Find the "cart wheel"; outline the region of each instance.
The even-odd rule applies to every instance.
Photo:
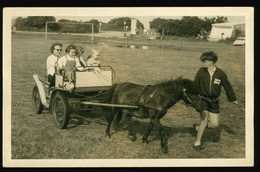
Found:
[[[64,94],[57,92],[54,97],[53,99],[52,112],[53,117],[57,127],[60,129],[64,129],[66,128],[69,121],[69,108],[67,100]]]
[[[38,114],[41,114],[42,111],[44,106],[43,105],[41,101],[41,100],[38,88],[37,86],[34,86],[32,94],[32,99],[33,107],[34,111]]]

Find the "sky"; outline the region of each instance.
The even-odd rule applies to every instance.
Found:
[[[111,19],[119,17],[126,17],[124,16],[53,16],[56,18],[56,22],[57,21],[61,19],[64,19],[80,21],[85,22],[85,21],[89,21],[93,19],[95,19],[102,22],[106,23],[110,21]],[[180,19],[183,17],[181,16],[144,16],[130,16],[128,17],[133,17],[140,21],[144,26],[145,28],[149,28],[149,22],[156,18],[161,17],[159,18],[170,19]],[[224,16],[227,17],[230,22],[239,22],[244,23],[245,21],[245,17],[243,16]],[[218,16],[201,16],[199,17],[203,19],[206,17],[211,18],[216,17]]]

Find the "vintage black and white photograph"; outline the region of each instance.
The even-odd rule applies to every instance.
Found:
[[[253,166],[254,158],[254,86],[253,37],[254,11],[252,7],[192,7],[92,8],[4,8],[3,13],[3,114],[3,162],[5,167],[176,167],[217,166]]]

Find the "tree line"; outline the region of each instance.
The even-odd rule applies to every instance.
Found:
[[[211,25],[215,23],[223,23],[228,22],[228,18],[221,16],[210,18],[205,17],[204,19],[199,18],[195,16],[186,16],[179,19],[168,19],[156,18],[150,22],[150,28],[155,29],[159,32],[165,35],[179,36],[186,37],[193,37],[199,34],[203,35],[209,33],[211,29]],[[68,24],[48,23],[48,32],[60,32],[64,33],[68,32],[72,33],[90,33],[92,30],[91,25],[69,24],[71,23],[94,23],[94,33],[99,32],[100,23],[101,23],[101,31],[124,31],[127,26],[130,30],[131,24],[131,17],[120,17],[112,19],[107,23],[100,22],[98,20],[94,19],[85,22],[63,19],[56,22],[63,22]],[[46,22],[54,22],[56,21],[55,17],[51,16],[29,16],[26,18],[19,17],[15,19],[14,26],[16,30],[25,31],[45,31]],[[137,30],[144,30],[144,25],[137,19]]]
[[[48,32],[77,33],[91,33],[92,31],[92,26],[90,25],[82,25],[85,23],[93,23],[94,29],[94,33],[100,32],[99,31],[100,23],[102,31],[124,31],[124,30],[127,25],[130,29],[131,23],[131,18],[129,17],[118,17],[120,18],[115,18],[110,20],[108,23],[100,22],[98,20],[94,19],[87,21],[83,22],[79,21],[63,19],[57,21],[56,23],[52,23],[48,23]],[[55,17],[51,16],[28,16],[27,18],[17,17],[14,22],[14,26],[16,30],[23,31],[37,31],[41,32],[45,31],[46,23],[47,22],[54,22],[56,21]],[[143,24],[139,21],[137,19],[137,28],[140,29],[144,29],[144,28]],[[57,23],[57,22],[61,22],[64,24],[61,24]]]
[[[185,16],[180,19],[167,19],[157,18],[151,21],[150,24],[150,28],[156,29],[160,33],[164,32],[164,35],[168,35],[186,37],[195,37],[199,34],[203,36],[208,34],[211,30],[212,24],[217,23],[224,23],[228,22],[228,18],[226,17],[221,16],[210,18],[204,17],[206,18],[202,19],[196,16]]]

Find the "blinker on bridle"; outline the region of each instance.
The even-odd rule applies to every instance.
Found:
[[[186,92],[188,90],[185,88],[183,88],[183,99],[184,99],[188,100],[186,101],[192,104],[193,106],[193,103],[191,99],[189,97]]]

